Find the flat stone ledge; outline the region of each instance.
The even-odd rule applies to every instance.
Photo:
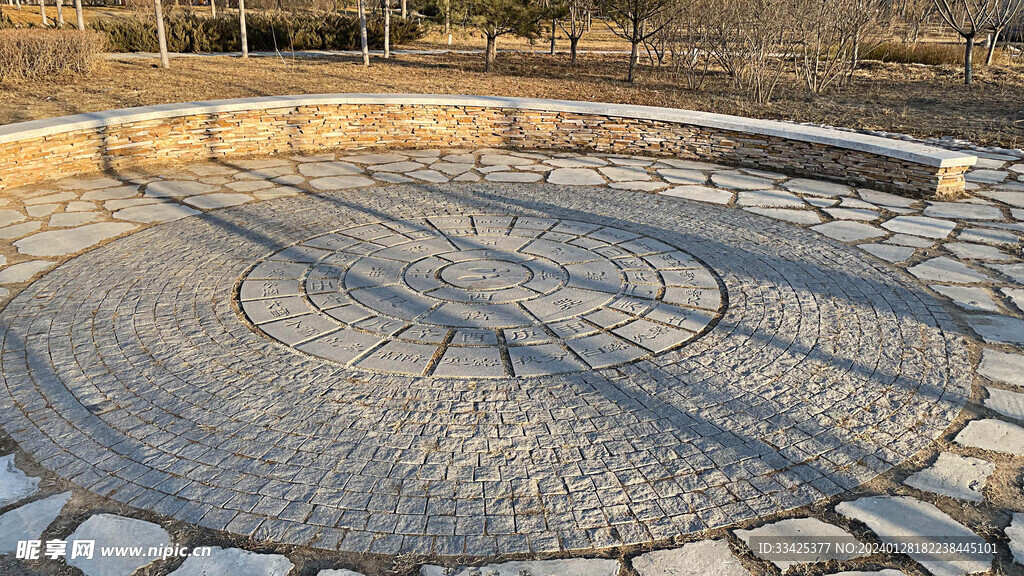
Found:
[[[0,127],[0,144],[28,138],[49,136],[65,132],[183,116],[302,106],[367,104],[415,106],[452,106],[498,108],[575,113],[668,122],[778,137],[860,151],[937,167],[973,166],[978,157],[917,143],[901,141],[821,127],[697,111],[657,107],[575,101],[467,95],[372,94],[330,94],[275,96],[158,105],[97,112],[13,124]]]

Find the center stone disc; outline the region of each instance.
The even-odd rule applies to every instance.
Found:
[[[531,276],[529,269],[519,264],[495,259],[485,259],[483,260],[462,262],[456,263],[443,269],[440,274],[441,279],[453,286],[469,290],[498,290],[515,286],[526,282]]]
[[[453,215],[377,222],[350,227],[300,241],[258,262],[243,278],[238,295],[240,307],[257,330],[297,351],[358,369],[395,374],[467,378],[532,377],[610,368],[665,354],[698,339],[721,314],[727,302],[717,275],[698,259],[678,246],[622,229],[581,221],[508,215]]]

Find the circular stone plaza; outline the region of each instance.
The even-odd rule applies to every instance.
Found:
[[[931,145],[906,138],[684,111],[585,103],[474,97],[328,95],[211,102],[133,109],[5,126],[0,129],[2,344],[0,351],[0,574],[337,576],[344,575],[651,576],[1021,574],[1024,541],[1021,456],[1024,452],[1024,258],[1024,152]],[[95,542],[96,553],[47,559],[48,542]],[[183,554],[102,554],[108,546],[169,547]]]

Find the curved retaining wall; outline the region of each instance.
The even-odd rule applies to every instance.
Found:
[[[581,149],[613,153],[668,156],[753,167],[883,189],[910,196],[955,196],[963,191],[965,171],[977,161],[976,157],[920,144],[824,128],[685,110],[582,102],[476,96],[343,94],[268,97],[139,107],[0,126],[0,189],[92,171],[124,169],[140,165],[278,153],[311,153],[325,149],[456,147],[502,147],[546,149]]]

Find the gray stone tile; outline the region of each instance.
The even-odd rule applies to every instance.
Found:
[[[966,457],[943,451],[931,466],[913,474],[903,482],[907,485],[925,491],[973,502],[981,502],[983,498],[982,490],[988,478],[995,470],[995,464],[978,458]]]

